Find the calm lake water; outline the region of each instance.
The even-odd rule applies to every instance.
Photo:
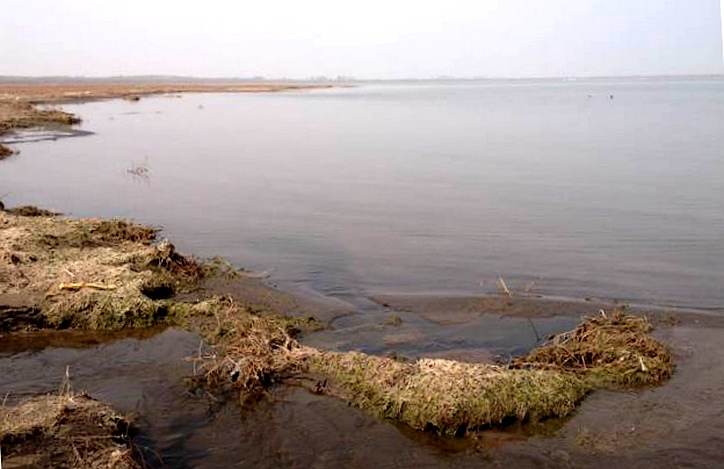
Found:
[[[81,129],[93,135],[17,144],[22,154],[0,163],[0,194],[7,205],[34,204],[79,216],[119,216],[160,226],[180,249],[205,257],[220,255],[245,268],[271,272],[270,282],[294,290],[308,290],[354,302],[377,293],[474,294],[494,291],[498,275],[516,290],[535,280],[534,292],[546,295],[616,299],[640,303],[723,310],[724,291],[724,81],[681,79],[532,82],[388,83],[319,91],[270,94],[201,94],[143,99],[137,103],[114,101],[64,106],[84,119]],[[133,176],[128,169],[146,167],[146,177]]]

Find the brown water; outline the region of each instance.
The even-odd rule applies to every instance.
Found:
[[[31,203],[82,216],[123,216],[162,226],[180,247],[203,256],[221,255],[244,267],[272,273],[269,280],[287,289],[308,290],[363,305],[366,296],[388,293],[476,294],[495,290],[495,279],[500,275],[516,290],[536,279],[536,293],[578,298],[588,297],[721,310],[724,300],[724,153],[724,81],[716,79],[620,80],[368,84],[357,88],[274,94],[198,95],[146,98],[137,103],[113,101],[66,107],[84,118],[82,129],[96,133],[92,136],[20,144],[21,156],[2,162],[0,186],[6,204]],[[126,170],[141,166],[148,168],[147,177],[132,176]]]
[[[0,353],[0,392],[11,402],[28,395],[54,391],[69,365],[74,389],[84,389],[108,401],[123,412],[137,412],[144,435],[136,441],[143,446],[153,467],[188,468],[221,468],[238,467],[273,468],[461,467],[466,468],[605,468],[616,466],[629,468],[719,468],[724,461],[724,391],[719,383],[724,369],[724,354],[721,348],[722,328],[681,327],[662,331],[665,339],[676,346],[680,370],[665,387],[636,393],[599,392],[588,398],[573,418],[562,422],[550,422],[546,429],[513,428],[485,433],[479,441],[446,440],[414,432],[373,418],[332,398],[313,395],[298,387],[274,387],[268,397],[250,410],[242,411],[231,395],[230,400],[217,402],[184,386],[181,379],[194,371],[191,363],[183,359],[197,351],[198,336],[174,329],[159,331],[150,337],[116,337],[98,346],[86,346],[91,334],[79,342],[77,334],[49,333],[26,336],[33,349],[19,352],[6,345]]]
[[[410,465],[420,456],[436,464],[445,462],[444,454],[470,450],[473,446],[462,441],[438,440],[380,421],[331,398],[315,396],[300,388],[282,386],[272,390],[269,396],[251,410],[241,411],[234,394],[211,396],[184,385],[184,379],[194,373],[193,363],[188,359],[197,355],[200,340],[196,334],[173,329],[100,333],[65,331],[10,335],[0,338],[0,394],[11,404],[27,397],[56,391],[68,367],[74,391],[87,391],[122,412],[137,415],[142,435],[136,441],[154,467],[188,468],[193,467],[223,468],[228,467],[366,467],[371,464],[390,468],[393,464],[379,450],[391,455],[403,451],[398,461]],[[420,324],[412,327],[413,320],[398,327],[378,328],[375,335],[359,331],[360,340],[369,339],[369,345],[384,341],[373,351],[433,355],[442,349],[474,356],[471,343],[508,355],[524,343],[535,344],[535,337],[524,320],[491,318],[477,321],[499,329],[497,334],[466,340],[457,336],[458,328],[428,329],[437,339],[423,336]],[[491,432],[484,444],[496,446],[502,441],[524,437],[515,429],[507,432]],[[336,334],[330,331],[310,338],[318,346],[349,348],[352,344],[334,344],[326,334]],[[543,330],[556,330],[571,323],[570,318],[541,322]],[[393,337],[408,337],[407,340],[389,341]],[[463,350],[450,349],[457,343]],[[453,341],[446,344],[442,336]]]

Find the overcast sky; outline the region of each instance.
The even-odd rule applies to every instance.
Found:
[[[720,0],[366,0],[362,1],[320,0],[189,1],[143,0],[2,0],[0,23],[0,75],[98,75],[171,74],[205,76],[254,76],[301,78],[317,75],[351,75],[363,78],[433,77],[442,75],[504,77],[723,73]]]

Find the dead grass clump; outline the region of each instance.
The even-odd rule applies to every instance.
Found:
[[[26,205],[12,208],[6,210],[6,212],[14,215],[26,217],[49,217],[61,215],[58,213],[43,209],[41,209],[35,206]]]
[[[123,220],[114,219],[110,220],[101,220],[98,224],[90,230],[93,239],[100,245],[113,245],[120,242],[127,242],[140,243],[144,245],[150,245],[155,239],[157,234],[157,230],[146,226],[140,225]]]
[[[473,364],[441,359],[423,359],[413,362],[402,362],[389,358],[371,356],[357,352],[337,353],[328,352],[310,356],[311,369],[331,378],[335,388],[328,392],[340,395],[357,407],[368,410],[381,417],[400,421],[415,429],[460,436],[472,431],[501,424],[511,420],[535,420],[568,415],[589,390],[584,381],[573,375],[554,371],[512,370],[491,365]]]
[[[0,101],[0,134],[12,129],[62,125],[66,126],[77,124],[81,122],[80,118],[72,114],[63,111],[59,109],[39,109],[33,106],[30,102],[24,101]]]
[[[292,318],[273,315],[260,315],[252,313],[251,309],[235,303],[231,299],[215,298],[194,307],[198,316],[202,312],[209,318],[200,324],[201,333],[211,347],[211,351],[204,352],[200,346],[198,359],[201,363],[192,381],[196,385],[218,387],[230,382],[242,392],[242,401],[249,399],[290,373],[303,370],[306,366],[303,358],[308,350],[300,346],[295,338],[301,331],[319,328],[319,323],[309,318]]]
[[[2,144],[0,144],[0,160],[7,158],[13,155],[14,151],[10,148]]]
[[[3,464],[12,467],[54,468],[58,467],[89,468],[140,469],[142,465],[138,462],[132,448],[132,435],[134,431],[132,423],[101,402],[86,395],[63,395],[33,398],[19,405],[0,407],[0,445],[2,449]]]
[[[83,220],[83,222],[70,225],[71,229],[60,232],[46,233],[40,240],[44,246],[54,248],[86,248],[114,246],[124,242],[137,243],[144,245],[150,245],[156,237],[158,231],[149,227],[117,219],[109,220]]]
[[[206,273],[205,266],[192,258],[179,254],[172,243],[165,241],[160,244],[151,252],[137,258],[134,262],[133,268],[137,270],[149,270],[162,271],[170,275],[188,280],[197,280],[203,278]]]
[[[40,315],[14,317],[0,313],[0,330],[20,330],[38,328],[114,329],[147,327],[160,324],[179,324],[191,310],[190,305],[170,299],[175,293],[191,286],[204,270],[199,264],[177,253],[170,243],[150,244],[156,233],[154,229],[119,220],[76,219],[60,217],[23,217],[0,211],[0,294],[26,298],[32,312],[40,311]]]
[[[169,315],[168,305],[154,301],[142,295],[131,292],[119,293],[112,291],[98,291],[90,289],[83,289],[76,292],[59,295],[45,305],[45,326],[57,329],[87,329],[91,330],[106,329],[142,328],[162,324],[173,324],[177,318]]]
[[[649,335],[653,328],[647,318],[627,315],[619,310],[608,316],[602,311],[599,316],[585,319],[575,330],[554,336],[548,343],[536,349],[528,355],[513,361],[512,367],[554,370],[583,376],[591,385],[599,387],[631,387],[660,384],[671,376],[674,369],[673,357],[667,348]]]
[[[32,107],[33,113],[33,117],[27,125],[49,124],[72,125],[81,123],[81,119],[77,116],[63,111],[59,109],[44,109],[40,110]]]

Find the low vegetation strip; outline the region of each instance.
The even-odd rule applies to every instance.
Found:
[[[233,384],[241,390],[244,403],[267,387],[288,377],[309,374],[317,380],[314,391],[342,399],[377,416],[398,421],[418,430],[460,436],[514,421],[536,421],[551,417],[563,417],[572,413],[579,402],[590,392],[601,387],[629,388],[662,383],[673,373],[673,359],[665,346],[649,336],[652,328],[645,318],[626,315],[620,312],[585,320],[576,330],[557,336],[530,354],[503,366],[464,363],[450,360],[424,359],[410,362],[356,352],[326,352],[300,345],[295,339],[296,333],[310,327],[313,323],[272,316],[257,316],[233,303],[215,304],[212,315],[215,319],[203,334],[213,347],[198,356],[201,362],[195,382],[215,387]],[[581,349],[551,349],[575,343]]]
[[[359,408],[366,409],[379,416],[402,422],[417,430],[435,431],[442,434],[462,436],[469,432],[515,420],[538,420],[550,417],[561,417],[570,414],[589,389],[583,381],[576,376],[552,371],[514,370],[489,365],[465,363],[440,359],[423,359],[413,362],[402,362],[388,358],[371,356],[357,352],[317,354],[311,358],[311,369],[330,377],[338,390],[332,390]]]
[[[0,99],[0,135],[12,129],[17,129],[57,125],[67,126],[80,123],[80,119],[72,114],[56,109],[39,109],[28,102],[23,100],[6,100],[4,101]],[[0,144],[0,160],[12,155],[13,151],[7,146]]]

